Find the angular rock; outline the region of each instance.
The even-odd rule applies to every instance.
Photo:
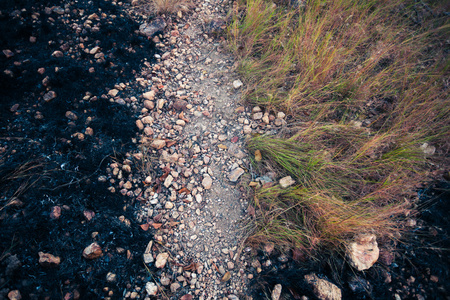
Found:
[[[312,286],[314,293],[318,299],[323,300],[342,300],[342,292],[337,286],[330,282],[324,279],[320,279],[316,274],[309,274],[305,275],[305,279],[308,284]]]
[[[178,111],[182,111],[186,110],[186,108],[188,104],[188,102],[184,100],[176,100],[173,105],[173,108]]]
[[[65,117],[69,119],[69,120],[76,121],[78,119],[77,115],[73,112],[72,111],[68,111],[65,113]]]
[[[154,100],[155,96],[155,91],[151,90],[152,91],[145,92],[143,95],[144,98],[148,100]]]
[[[96,242],[92,243],[87,247],[83,250],[83,257],[87,259],[95,259],[100,257],[103,255],[101,247],[96,243],[94,243]]]
[[[167,25],[165,21],[162,17],[158,17],[149,23],[145,23],[141,25],[140,25],[139,29],[140,33],[149,37],[153,37],[156,33],[161,32],[164,30]]]
[[[8,293],[8,299],[13,300],[18,300],[22,299],[22,298],[21,294],[19,290],[13,290]]]
[[[10,58],[14,56],[14,54],[11,50],[7,49],[5,49],[4,51],[3,49],[3,54],[8,58]]]
[[[120,92],[116,89],[112,89],[108,91],[108,95],[112,97],[114,97]]]
[[[179,283],[175,282],[176,283],[172,283],[170,286],[170,289],[172,293],[177,292],[175,291],[181,287]]]
[[[54,206],[51,208],[50,217],[52,219],[59,219],[59,218],[61,215],[61,207],[59,206]]]
[[[273,291],[272,289],[271,298],[273,300],[279,300],[280,296],[281,296],[282,286],[281,284],[276,284],[274,287]]]
[[[282,188],[286,188],[294,184],[295,184],[295,182],[292,178],[291,176],[287,176],[279,180],[279,183]]]
[[[262,112],[258,112],[253,114],[253,118],[254,120],[258,120],[262,119],[263,115],[263,114]]]
[[[108,272],[106,276],[106,281],[109,282],[115,282],[117,279],[117,275],[111,272]]]
[[[364,234],[357,237],[354,242],[349,243],[347,250],[347,255],[350,261],[350,264],[359,271],[365,270],[370,268],[378,260],[379,254],[379,250],[375,234]]]
[[[43,98],[45,102],[48,102],[54,99],[55,97],[56,99],[57,94],[56,96],[56,92],[52,91],[47,92],[46,94],[44,94]]]
[[[240,86],[241,88],[243,84],[241,80],[237,79],[238,80],[233,81],[233,87],[236,89],[240,88]]]
[[[150,146],[159,150],[160,149],[161,149],[166,146],[166,142],[163,140],[158,139],[154,139],[151,143]]]
[[[157,294],[158,290],[158,288],[155,283],[151,282],[147,282],[145,286],[145,287],[147,294],[153,296]]]
[[[166,265],[169,254],[167,253],[159,253],[157,256],[156,260],[155,265],[157,268],[164,268],[165,264]]]
[[[246,172],[241,168],[240,167],[235,169],[228,175],[230,181],[234,183],[240,178],[240,176],[244,174]]]
[[[60,257],[56,256],[53,255],[49,253],[39,252],[39,264],[44,267],[57,267],[60,263],[61,262]]]
[[[154,260],[151,249],[152,249],[153,241],[150,241],[147,246],[143,256],[144,262],[146,264],[152,263]]]

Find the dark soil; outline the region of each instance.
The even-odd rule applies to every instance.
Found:
[[[9,291],[18,289],[24,299],[101,299],[109,295],[118,299],[128,286],[136,284],[138,280],[149,280],[142,262],[142,254],[151,236],[134,223],[132,204],[127,198],[108,191],[109,182],[99,182],[98,179],[112,159],[121,160],[128,158],[126,152],[136,146],[130,141],[136,134],[130,99],[123,95],[122,104],[112,102],[105,94],[117,84],[130,82],[147,57],[152,58],[155,50],[152,42],[136,33],[138,26],[121,8],[110,1],[98,0],[59,1],[3,0],[0,4],[0,50],[11,50],[15,55],[9,58],[0,52],[0,299],[5,299]],[[40,251],[61,257],[61,264],[55,268],[43,268],[38,262]],[[103,256],[93,261],[82,258],[83,249],[95,241],[102,247]],[[103,56],[96,57],[84,51],[99,46]],[[61,217],[54,219],[49,216],[54,206],[61,208]],[[42,98],[49,91],[54,91],[57,96],[48,103]],[[85,133],[88,126],[94,133],[79,140],[74,134]],[[116,282],[105,282],[108,271],[117,274]],[[95,212],[94,218],[88,222],[84,215],[86,211]],[[66,111],[72,111],[78,119],[66,118]],[[55,51],[62,51],[63,57],[51,56]],[[130,221],[131,225],[127,227],[121,216]],[[88,16],[96,13],[98,17],[93,16],[87,25]],[[38,73],[38,68],[45,68],[44,74]]]
[[[449,258],[450,240],[450,226],[448,214],[450,210],[450,182],[445,180],[431,184],[419,192],[418,204],[420,212],[415,224],[408,229],[404,238],[404,242],[396,245],[386,245],[380,244],[380,259],[373,267],[368,270],[360,272],[350,267],[342,257],[327,257],[322,254],[320,260],[313,262],[306,260],[302,262],[296,262],[286,257],[287,262],[282,262],[284,255],[277,254],[269,256],[261,251],[257,256],[262,265],[262,271],[255,279],[253,283],[255,288],[254,299],[263,299],[265,295],[269,295],[276,284],[281,283],[283,287],[282,299],[299,299],[305,295],[311,299],[316,299],[309,286],[304,283],[304,275],[313,273],[338,285],[342,290],[343,299],[449,299],[450,289],[450,262]],[[267,267],[267,260],[272,263]]]

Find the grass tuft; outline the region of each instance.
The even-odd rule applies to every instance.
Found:
[[[263,135],[252,138],[248,145],[251,151],[260,150],[264,159],[260,167],[275,168],[281,176],[290,174],[298,185],[285,191],[278,186],[264,187],[256,191],[254,204],[257,209],[253,236],[248,239],[252,243],[272,242],[284,248],[302,249],[311,252],[324,247],[342,250],[346,240],[361,232],[375,232],[380,238],[395,238],[401,227],[399,220],[410,212],[407,204],[418,185],[428,180],[429,171],[448,164],[450,117],[448,42],[450,23],[445,13],[445,3],[437,1],[432,7],[412,1],[358,0],[307,1],[303,7],[295,9],[277,5],[261,0],[247,0],[244,5],[234,5],[232,12],[232,21],[228,28],[229,47],[238,59],[238,70],[245,80],[247,87],[244,96],[248,103],[265,107],[266,111],[283,111],[293,116],[288,135],[271,136]],[[433,156],[423,154],[423,143],[433,145],[438,149]]]

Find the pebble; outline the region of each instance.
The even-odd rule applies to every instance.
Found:
[[[209,176],[204,176],[202,182],[202,186],[206,189],[210,189],[212,185],[212,178]]]
[[[39,264],[44,267],[56,267],[60,264],[61,260],[60,257],[56,256],[53,255],[49,253],[40,252],[38,253],[39,257]]]
[[[96,242],[92,243],[87,247],[83,250],[83,257],[87,259],[95,259],[100,257],[103,255],[101,247],[96,243],[94,243]]]
[[[295,185],[295,181],[294,181],[291,176],[287,176],[282,178],[279,180],[279,183],[282,188],[286,188],[293,185],[294,183]]]
[[[145,289],[148,295],[153,296],[157,295],[158,289],[158,288],[154,282],[147,282],[145,286]]]
[[[238,88],[242,87],[243,84],[241,80],[238,79],[233,81],[233,87],[236,89],[240,89]]]
[[[230,181],[234,183],[245,173],[244,169],[243,169],[239,167],[239,168],[234,169],[228,176]]]
[[[156,260],[155,265],[157,268],[164,268],[165,264],[166,265],[169,254],[167,253],[159,253],[157,256]]]

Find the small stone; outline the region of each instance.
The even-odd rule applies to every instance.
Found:
[[[22,299],[22,298],[21,294],[19,290],[13,290],[9,292],[8,295],[9,300],[18,300]]]
[[[327,280],[321,279],[315,274],[308,274],[310,275],[305,275],[305,279],[307,283],[313,287],[313,291],[316,296],[321,300],[341,300],[342,298],[342,293],[340,289],[335,285]]]
[[[155,296],[157,294],[158,290],[158,288],[154,282],[147,282],[145,286],[145,287],[147,294],[151,296]]]
[[[87,221],[91,221],[94,217],[95,216],[95,212],[91,210],[84,210],[83,213],[84,216]]]
[[[68,111],[65,113],[65,117],[69,119],[69,120],[76,121],[78,119],[77,115],[73,112],[72,111]]]
[[[136,126],[137,126],[139,130],[143,130],[144,128],[144,126],[141,120],[136,120]]]
[[[253,113],[253,118],[254,120],[258,120],[262,119],[263,115],[263,114],[262,112],[258,112],[254,114]]]
[[[236,89],[240,89],[238,88],[242,87],[243,84],[241,80],[238,79],[233,81],[233,87]]]
[[[270,120],[268,114],[264,114],[262,118],[262,120],[265,124],[269,124],[270,122]]]
[[[347,248],[347,255],[350,260],[350,264],[359,271],[365,270],[370,268],[378,260],[379,254],[379,250],[375,234],[364,234],[357,237],[354,242],[350,243]]]
[[[230,181],[234,183],[240,178],[240,176],[244,174],[246,172],[241,168],[240,167],[235,169],[228,175]]]
[[[143,94],[144,99],[150,100],[154,100],[155,96],[155,91],[153,90],[146,92]]]
[[[435,153],[436,149],[436,147],[432,146],[427,143],[425,143],[420,146],[420,147],[424,154],[429,155],[433,155]]]
[[[117,275],[111,272],[108,272],[106,276],[107,283],[108,282],[115,282],[117,279]]]
[[[51,208],[50,217],[52,219],[59,219],[59,218],[61,215],[61,207],[59,206],[54,206]]]
[[[89,53],[92,54],[92,55],[97,53],[98,51],[99,53],[100,47],[99,46],[95,46],[95,47],[91,49]]]
[[[230,261],[226,263],[228,264],[227,265],[228,269],[232,270],[233,268],[234,270],[234,263]]]
[[[92,243],[87,247],[83,250],[83,257],[87,259],[95,259],[100,257],[103,255],[101,247],[96,243],[94,243],[96,242]]]
[[[171,202],[169,201],[165,203],[165,208],[168,209],[172,209],[174,206],[175,205]]]
[[[48,92],[45,94],[44,94],[43,98],[45,102],[48,102],[52,100],[57,96],[55,92],[54,91],[50,91]]]
[[[164,182],[164,186],[167,188],[169,188],[169,187],[172,183],[174,178],[173,177],[173,176],[169,174],[166,178]]]
[[[273,300],[279,300],[281,293],[282,289],[282,285],[280,284],[276,284],[274,287],[273,291],[272,289],[271,298]]]
[[[202,182],[202,186],[206,189],[210,189],[212,185],[212,178],[209,176],[204,176]]]
[[[173,105],[173,108],[178,111],[182,111],[186,110],[187,105],[188,105],[187,101],[183,100],[176,100]]]
[[[56,50],[58,51],[54,51],[51,56],[58,58],[60,58],[64,56],[64,55],[62,51]]]
[[[144,262],[145,264],[149,264],[153,262],[154,260],[151,249],[152,249],[153,241],[150,241],[147,246],[145,252],[143,256]]]
[[[287,176],[279,180],[279,183],[282,188],[286,188],[294,184],[295,184],[295,182],[292,178],[291,176]]]
[[[151,22],[140,25],[139,29],[140,33],[147,36],[151,38],[152,37],[159,32],[163,31],[167,25],[163,17],[157,17]]]
[[[49,253],[39,252],[39,264],[44,267],[56,267],[60,264],[61,260],[60,257],[56,256],[53,255]]]
[[[155,265],[157,268],[164,268],[165,264],[166,265],[169,254],[167,253],[159,253],[157,256],[156,260]]]
[[[153,110],[155,106],[154,102],[149,100],[145,100],[144,103],[144,107],[148,109],[149,110]]]
[[[143,124],[145,124],[149,125],[153,124],[154,120],[153,117],[149,116],[147,116],[141,119],[141,120]]]
[[[112,89],[108,91],[108,95],[112,97],[115,97],[119,92],[120,91],[116,89]]]
[[[246,124],[243,128],[243,130],[244,134],[248,134],[252,133],[252,129],[251,126],[247,125]]]
[[[5,49],[4,51],[3,49],[3,54],[8,58],[10,58],[14,56],[14,54],[11,50],[7,49]]]
[[[177,291],[180,287],[180,284],[175,282],[176,283],[172,283],[170,286],[170,289],[172,293],[176,292],[176,289]]]
[[[201,203],[203,199],[202,200],[202,195],[201,194],[197,194],[196,196],[195,194],[196,201],[199,203]]]
[[[161,149],[166,146],[166,142],[163,140],[158,139],[154,139],[151,143],[150,146],[159,150],[160,149]]]
[[[278,112],[277,115],[277,119],[284,119],[285,117],[285,113],[283,112]]]

